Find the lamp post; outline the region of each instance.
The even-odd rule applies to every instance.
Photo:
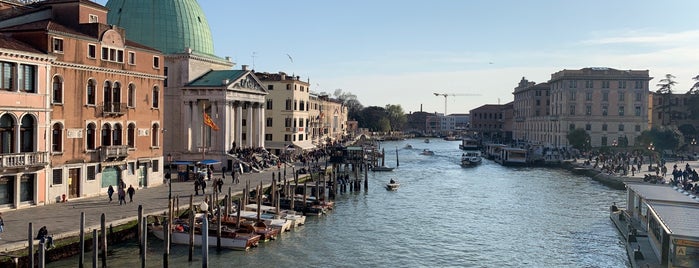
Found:
[[[171,194],[172,190],[171,181],[171,172],[172,156],[169,152],[167,156],[168,166],[168,172],[167,177],[168,181],[169,191],[168,200],[171,200]]]
[[[649,172],[652,168],[652,160],[653,162],[652,155],[653,157],[653,152],[655,149],[655,148],[652,142],[651,142],[648,147],[649,153]]]
[[[695,152],[695,146],[697,143],[696,139],[694,137],[691,142],[693,155]]]

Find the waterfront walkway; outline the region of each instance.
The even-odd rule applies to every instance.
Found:
[[[2,212],[5,230],[0,235],[0,251],[5,253],[27,248],[28,228],[29,221],[33,224],[33,237],[35,237],[39,229],[43,226],[47,226],[49,234],[53,236],[54,240],[79,235],[80,217],[81,212],[85,212],[85,232],[89,234],[94,228],[99,230],[101,214],[105,213],[107,226],[111,225],[115,226],[137,219],[139,205],[143,206],[143,215],[162,214],[167,212],[169,188],[167,184],[141,189],[136,189],[133,202],[120,206],[116,192],[111,203],[106,193],[99,196],[73,199],[63,203],[45,205]],[[262,181],[265,186],[271,184],[272,173],[284,172],[282,167],[279,171],[275,166],[260,173],[248,173],[239,178],[240,184],[233,184],[230,174],[226,174],[221,198],[227,194],[230,186],[233,196],[242,192],[248,180],[253,188]],[[179,207],[189,206],[189,195],[195,194],[193,181],[172,183],[172,197],[180,196]],[[204,195],[194,195],[193,205],[197,205],[204,200]],[[287,180],[293,180],[293,169],[287,166],[286,175]],[[213,193],[213,182],[207,181],[206,194]],[[213,173],[213,178],[221,178],[221,173]],[[35,244],[39,243],[34,239]]]

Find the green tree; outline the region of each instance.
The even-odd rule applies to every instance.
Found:
[[[397,105],[387,104],[385,108],[387,113],[391,131],[396,131],[403,130],[407,122],[407,118],[401,106]]]
[[[389,123],[386,124],[380,120],[383,119],[388,120],[388,116],[385,108],[376,106],[370,106],[361,110],[360,115],[361,121],[358,121],[359,126],[365,128],[369,129],[371,131],[390,131],[390,121],[385,121]]]
[[[570,145],[579,150],[586,150],[590,149],[590,143],[589,145],[590,136],[584,129],[578,128],[570,131],[569,132],[566,137]]]
[[[652,128],[651,130],[647,130],[642,132],[638,139],[641,146],[648,147],[651,143],[655,146],[655,151],[660,152],[664,150],[677,150],[679,143],[679,136],[673,130],[667,129]]]
[[[348,108],[348,119],[353,119],[359,121],[361,116],[360,113],[363,108],[364,108],[360,101],[358,100],[356,95],[349,92],[346,92],[341,89],[336,89],[333,94],[335,98],[342,102],[342,104]]]
[[[696,76],[691,79],[695,81],[696,81],[686,94],[692,94],[694,95],[699,94],[699,75]]]
[[[671,108],[672,110],[671,103],[671,96],[673,93],[673,87],[678,83],[673,79],[677,78],[671,74],[666,74],[664,79],[661,79],[657,85],[655,85],[659,87],[656,93],[662,95],[662,100],[660,104],[663,110],[663,114],[661,124],[663,126],[667,125],[672,123]],[[666,123],[666,118],[670,119]]]

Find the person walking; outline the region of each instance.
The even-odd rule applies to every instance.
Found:
[[[121,187],[118,188],[118,193],[119,205],[125,204],[126,203],[125,198],[125,192],[123,188]]]
[[[133,195],[135,194],[135,190],[132,185],[130,185],[127,191],[127,193],[129,197],[130,201],[128,202],[132,202],[133,200]]]
[[[4,231],[4,221],[2,217],[2,213],[0,211],[0,233],[1,235]]]
[[[107,192],[108,193],[109,201],[110,202],[112,202],[112,198],[114,191],[114,189],[112,185],[109,185]]]
[[[204,195],[206,195],[205,191],[206,187],[207,184],[205,179],[201,179],[201,183],[200,181],[202,193]]]
[[[198,196],[199,195],[200,181],[197,177],[194,182],[195,194],[196,195]]]
[[[216,183],[216,184],[218,188],[218,192],[221,193],[222,193],[223,179],[221,178],[219,178]]]

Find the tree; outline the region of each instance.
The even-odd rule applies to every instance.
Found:
[[[671,74],[666,74],[664,79],[661,79],[657,85],[659,88],[655,93],[662,95],[662,99],[661,104],[660,102],[663,111],[661,125],[665,126],[672,123],[672,117],[668,123],[665,122],[665,119],[671,116],[671,101],[670,97],[673,93],[673,88],[678,82],[674,81],[675,77]]]
[[[407,118],[401,106],[397,105],[387,104],[385,108],[386,110],[391,130],[394,131],[399,130],[403,130],[407,122]]]
[[[696,81],[686,94],[692,94],[694,95],[699,94],[699,75],[696,76],[691,79],[695,81]]]
[[[655,151],[661,152],[667,149],[673,150],[677,149],[679,143],[679,139],[678,135],[673,130],[667,129],[652,128],[651,130],[647,130],[642,132],[638,139],[641,146],[647,146],[652,143],[655,147]]]
[[[361,116],[360,113],[363,108],[364,108],[362,104],[358,100],[356,95],[349,92],[345,92],[341,89],[336,89],[333,95],[334,97],[342,102],[342,104],[348,108],[348,118],[353,119],[359,121]]]
[[[572,130],[567,134],[566,138],[568,139],[568,143],[575,148],[579,150],[585,150],[589,149],[590,143],[589,145],[590,136],[585,130],[581,128],[577,128],[577,129]]]
[[[388,118],[386,110],[384,108],[376,106],[370,106],[361,110],[360,115],[362,120],[358,122],[360,128],[361,127],[367,128],[371,131],[390,131],[390,122],[386,119]],[[387,120],[381,123],[381,119],[385,119]]]

